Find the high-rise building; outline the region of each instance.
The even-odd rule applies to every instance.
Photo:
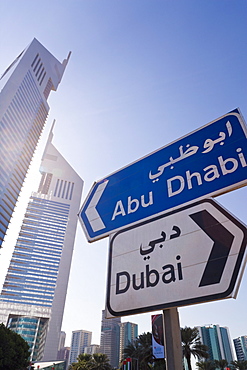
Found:
[[[247,361],[247,336],[242,336],[233,340],[236,354],[238,362],[239,361]]]
[[[84,348],[84,353],[86,354],[90,354],[92,355],[100,352],[100,346],[96,344],[92,344],[89,346]]]
[[[69,361],[69,365],[77,361],[77,357],[81,354],[83,354],[85,348],[90,346],[91,345],[92,333],[91,331],[81,330],[77,330],[72,332],[72,336],[70,350]]]
[[[35,39],[31,43],[14,61],[6,70],[2,75],[0,79],[0,135],[1,139],[0,154],[1,161],[0,166],[0,249],[4,238],[14,209],[35,149],[48,115],[49,107],[47,100],[51,90],[56,90],[61,80],[68,61],[69,57],[61,63],[46,49]]]
[[[208,347],[209,359],[213,361],[214,360],[219,360],[223,359],[227,360],[229,364],[233,361],[233,352],[231,344],[231,340],[228,328],[226,327],[221,327],[218,325],[211,325],[209,326],[197,327],[201,338],[201,342]]]
[[[100,348],[100,352],[106,354],[108,357],[110,364],[113,368],[117,368],[119,364],[119,351],[120,333],[120,329],[119,325],[121,322],[121,318],[119,317],[107,319],[105,317],[105,310],[103,310],[102,313],[101,329]]]
[[[59,351],[63,348],[65,347],[66,333],[63,331],[61,331],[59,340],[58,351]]]
[[[134,342],[137,339],[138,335],[138,325],[130,322],[119,323],[120,330],[120,334],[119,351],[119,356],[120,362],[123,358],[124,348],[129,344]]]
[[[57,359],[59,361],[64,361],[65,363],[65,367],[62,369],[64,370],[64,368],[67,368],[68,360],[69,362],[70,347],[65,347],[61,348],[58,352]]]
[[[19,334],[29,343],[32,361],[52,361],[57,358],[63,314],[73,250],[77,223],[77,215],[80,205],[83,181],[53,145],[52,140],[53,135],[51,130],[41,163],[40,171],[42,175],[38,191],[32,194],[29,201],[5,280],[0,297],[0,321]]]

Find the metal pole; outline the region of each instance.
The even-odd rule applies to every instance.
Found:
[[[132,357],[132,359],[136,361],[136,363],[135,370],[139,370],[138,369],[138,358],[136,358]],[[133,370],[135,369],[134,368],[134,364],[133,366],[133,369],[132,368],[131,366],[131,369]]]
[[[183,370],[182,357],[181,333],[180,331],[179,316],[177,308],[172,308],[170,309],[163,310],[163,318],[164,336],[165,354],[166,366],[167,370]]]

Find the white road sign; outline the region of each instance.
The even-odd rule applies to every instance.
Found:
[[[131,315],[137,313],[187,305],[226,298],[235,297],[245,263],[247,236],[246,227],[212,199],[205,199],[139,224],[122,230],[111,237],[109,259],[106,306],[109,317]]]

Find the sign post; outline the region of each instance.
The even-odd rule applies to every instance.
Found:
[[[163,310],[163,317],[164,339],[165,349],[166,359],[165,357],[167,367],[166,365],[167,370],[183,370],[183,357],[181,341],[181,334],[179,320],[179,316],[177,308],[172,308],[170,309]]]
[[[92,242],[110,235],[110,245],[106,305],[107,317],[123,316],[163,309],[167,370],[182,370],[182,353],[179,320],[177,307],[232,297],[236,296],[245,263],[247,236],[246,227],[211,198],[247,185],[247,129],[239,110],[235,109],[227,114],[104,178],[93,185],[78,215],[88,241]]]

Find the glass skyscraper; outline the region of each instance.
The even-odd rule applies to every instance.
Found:
[[[233,361],[233,353],[229,331],[227,327],[221,327],[218,325],[211,325],[209,326],[197,327],[201,338],[201,342],[208,347],[209,359],[213,361],[214,360],[219,360],[223,359],[227,360],[229,364]]]
[[[61,80],[68,61],[69,57],[61,63],[46,49],[35,39],[31,43],[14,61],[6,70],[0,78],[0,134],[1,138],[0,153],[1,162],[0,163],[0,249],[4,238],[14,209],[35,149],[41,133],[46,121],[49,109],[47,101],[51,90],[56,90]]]
[[[247,361],[247,335],[246,335],[244,336],[243,336],[236,338],[233,340],[236,354],[238,362],[239,361]]]
[[[118,368],[119,364],[119,353],[120,333],[120,328],[119,324],[121,323],[121,319],[120,317],[116,317],[108,319],[105,318],[105,310],[102,310],[101,332],[100,345],[100,352],[106,354],[108,357],[110,364],[113,368]]]
[[[138,325],[131,322],[124,322],[119,324],[120,330],[120,337],[119,348],[120,346],[119,355],[119,360],[121,361],[123,358],[124,348],[126,348],[128,344],[132,343],[137,339],[138,335]]]
[[[77,215],[80,205],[83,181],[53,145],[52,140],[53,135],[51,130],[41,163],[40,171],[42,175],[38,191],[33,193],[30,198],[1,293],[0,300],[0,321],[19,334],[29,343],[32,361],[51,361],[56,360],[60,337],[61,327],[68,282],[77,222]]]

